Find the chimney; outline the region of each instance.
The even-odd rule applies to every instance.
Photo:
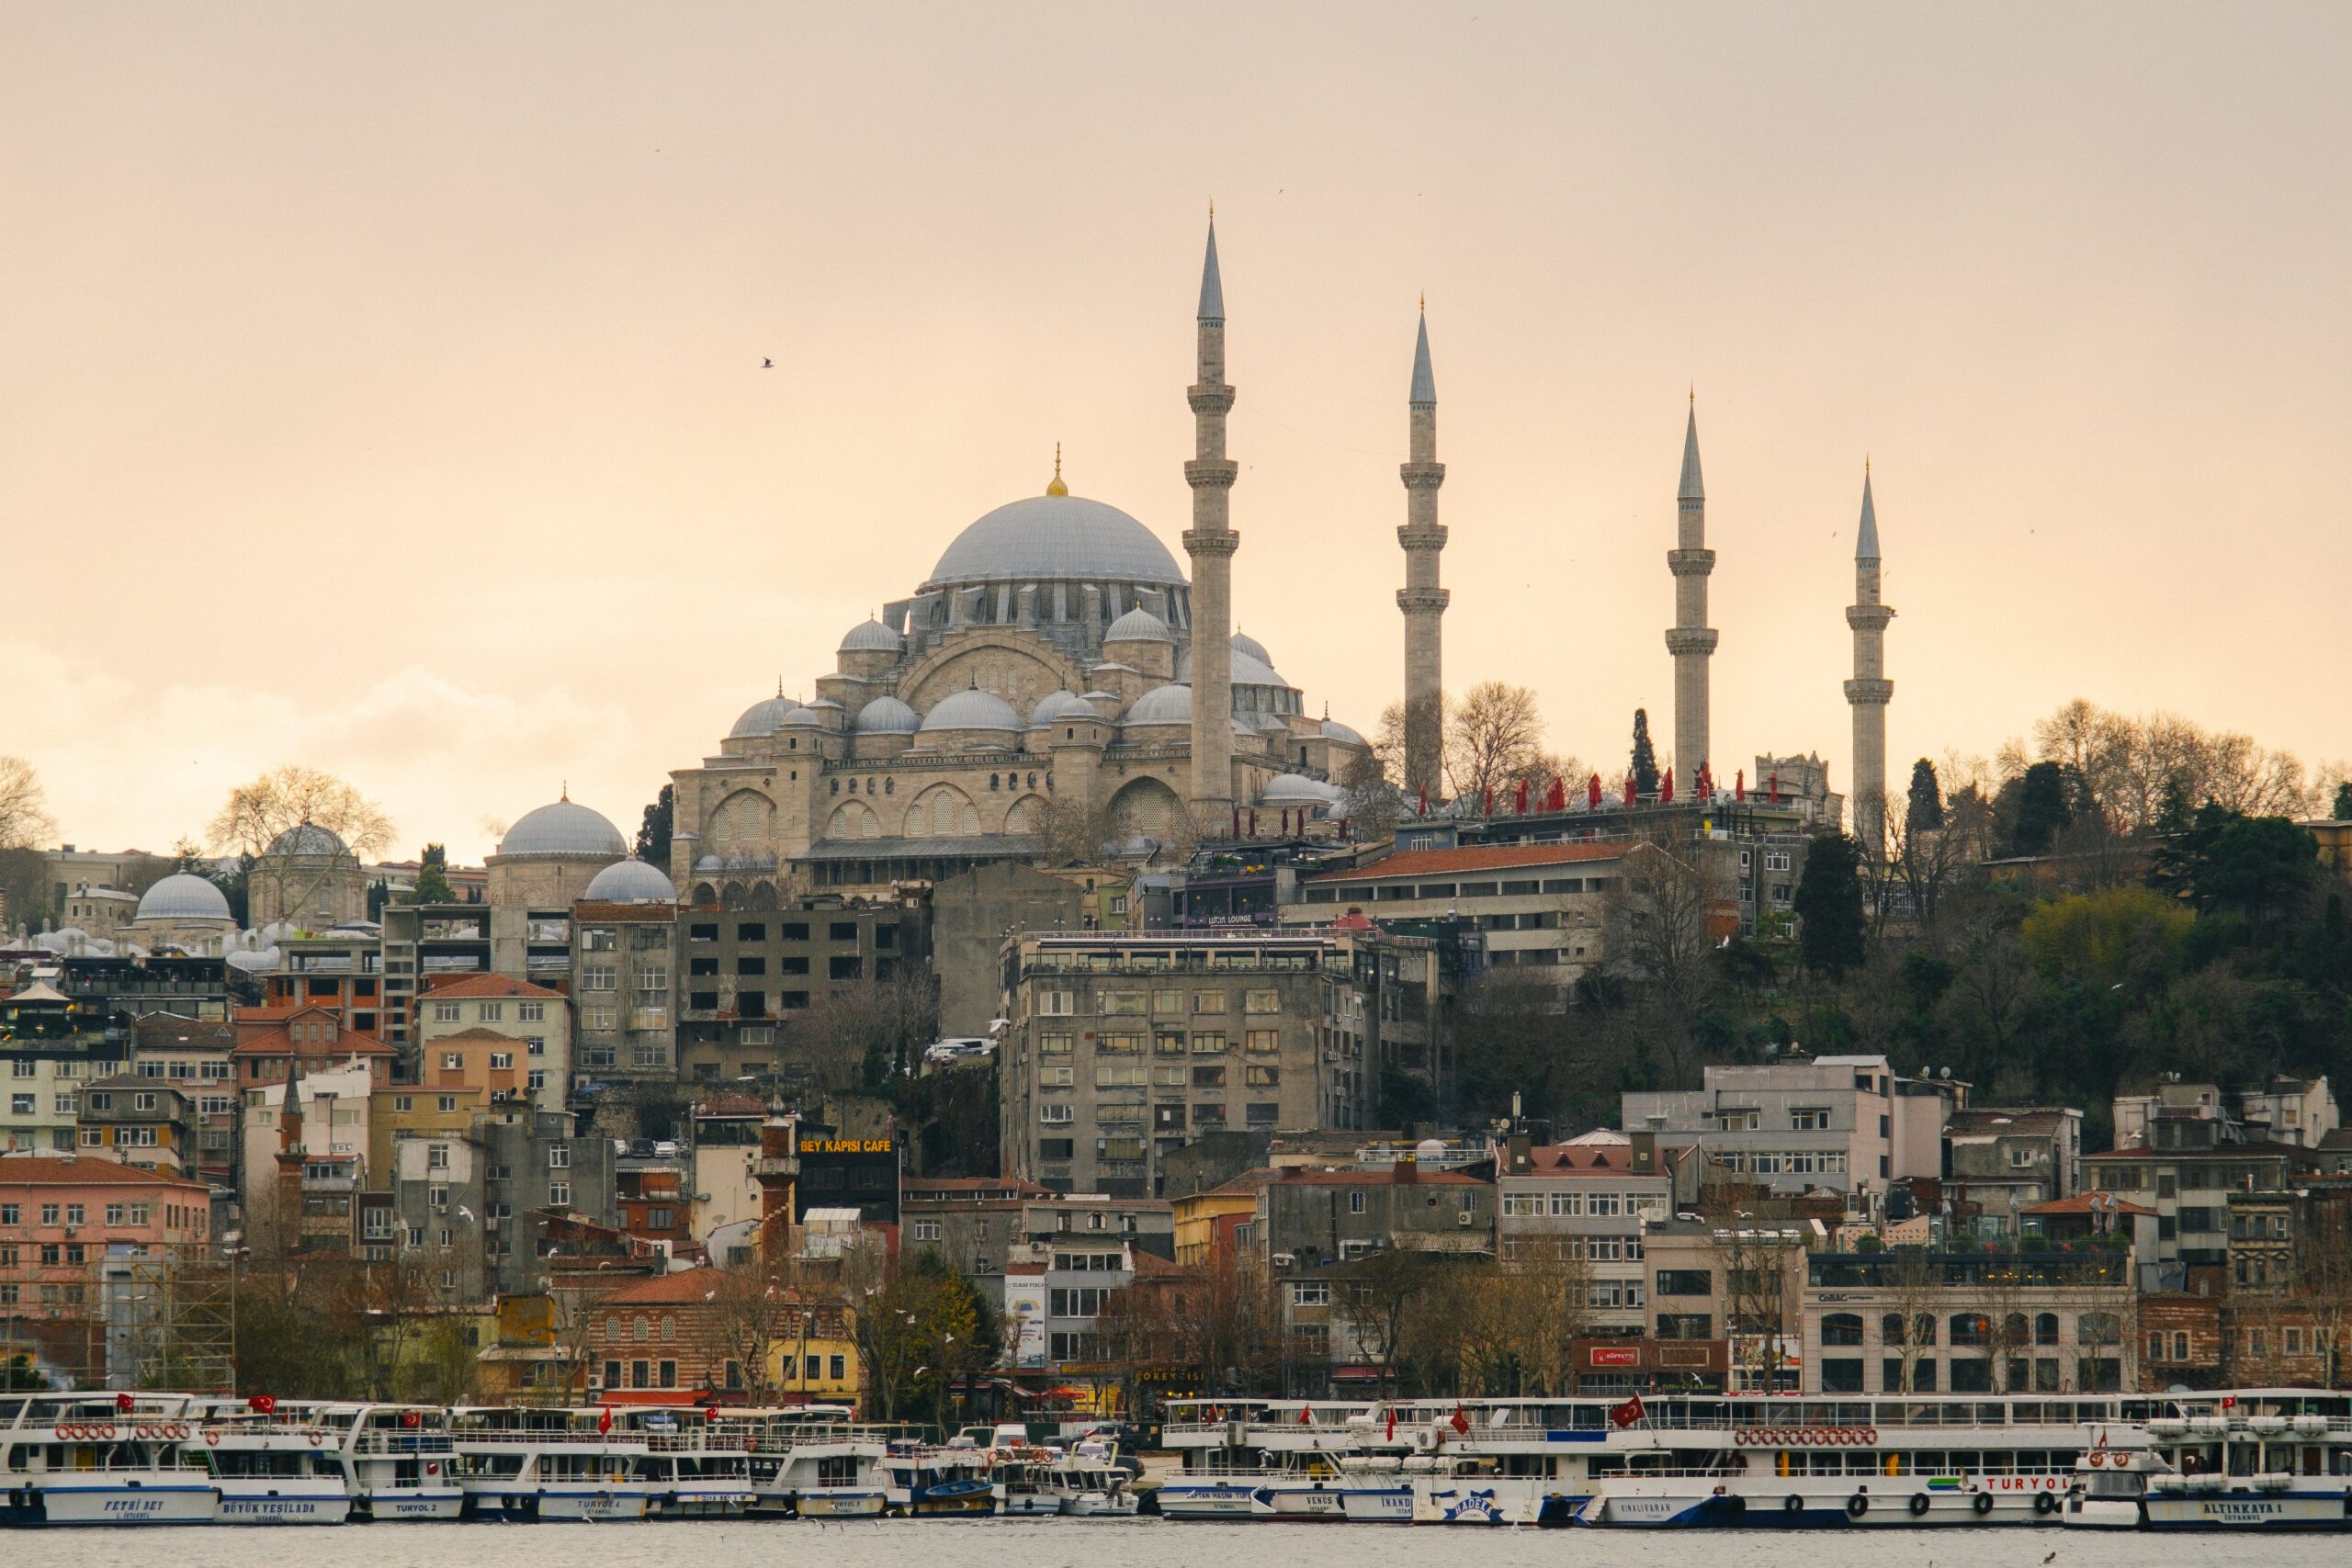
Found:
[[[1406,1155],[1398,1159],[1392,1169],[1392,1182],[1398,1185],[1418,1184],[1418,1161],[1414,1155]]]

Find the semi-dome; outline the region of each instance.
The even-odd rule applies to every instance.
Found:
[[[846,632],[839,647],[841,652],[876,651],[897,653],[903,648],[903,639],[898,631],[869,617],[868,619]]]
[[[669,876],[646,862],[632,858],[618,861],[597,873],[582,894],[587,900],[619,903],[650,902],[673,902],[677,895]]]
[[[232,920],[231,909],[222,890],[209,879],[183,871],[160,879],[140,897],[134,919]]]
[[[797,701],[779,694],[775,696],[763,699],[744,711],[729,731],[728,739],[764,737],[774,733],[786,715],[798,705]]]
[[[857,733],[889,735],[913,734],[920,728],[920,719],[912,708],[896,697],[885,695],[868,702],[859,709],[852,727]]]
[[[1038,703],[1032,713],[1031,728],[1051,724],[1071,718],[1094,719],[1097,716],[1093,706],[1077,694],[1064,689],[1051,694]]]
[[[271,855],[287,856],[335,856],[346,852],[346,845],[334,831],[313,823],[304,822],[279,834],[271,843],[266,852]]]
[[[1365,744],[1360,733],[1340,722],[1327,717],[1321,721],[1320,732],[1323,737],[1359,746]]]
[[[1193,693],[1189,685],[1171,683],[1156,687],[1137,699],[1125,716],[1124,722],[1133,725],[1190,723]]]
[[[1238,631],[1229,637],[1229,647],[1233,651],[1246,654],[1262,663],[1271,666],[1271,657],[1262,644],[1246,634]]]
[[[1173,641],[1167,623],[1149,610],[1137,606],[1114,621],[1104,633],[1104,643],[1123,641]]]
[[[1115,507],[1082,497],[1048,495],[1023,498],[989,512],[965,528],[942,555],[924,586],[1017,580],[1074,580],[1182,586],[1186,581],[1166,547],[1136,519]]]
[[[921,731],[968,730],[1020,731],[1025,728],[1018,712],[996,694],[973,688],[953,694],[933,706],[922,719]]]
[[[1238,642],[1232,650],[1229,665],[1229,679],[1232,684],[1241,686],[1289,687],[1289,683],[1263,657],[1239,646]]]
[[[607,818],[591,808],[570,801],[567,797],[527,812],[508,829],[497,847],[500,856],[573,854],[620,857],[628,854],[628,843]]]

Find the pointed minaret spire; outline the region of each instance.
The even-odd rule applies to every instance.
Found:
[[[1407,584],[1396,596],[1405,622],[1405,787],[1408,795],[1423,792],[1442,799],[1442,619],[1450,596],[1440,584],[1440,558],[1448,533],[1439,523],[1438,493],[1446,472],[1435,455],[1436,402],[1424,301],[1408,393],[1408,455],[1399,472],[1408,495],[1408,517],[1397,536],[1406,557]]]
[[[1226,455],[1226,421],[1236,396],[1225,378],[1225,313],[1212,209],[1200,296],[1196,378],[1186,395],[1195,419],[1195,455],[1184,467],[1193,495],[1193,525],[1182,537],[1193,567],[1190,591],[1192,709],[1191,738],[1192,784],[1190,804],[1196,828],[1205,837],[1230,832],[1234,802],[1230,622],[1230,570],[1238,538],[1229,525],[1229,494],[1238,466]]]
[[[1226,320],[1212,205],[1200,292],[1198,320],[1204,322],[1214,321],[1221,323]]]
[[[1885,784],[1885,718],[1894,683],[1884,676],[1883,633],[1895,612],[1883,604],[1880,547],[1868,459],[1856,548],[1856,601],[1845,613],[1853,637],[1854,676],[1843,684],[1851,713],[1853,753],[1850,794],[1854,837],[1872,860],[1883,859],[1888,809]]]
[[[1711,764],[1710,662],[1719,634],[1708,625],[1708,580],[1714,564],[1714,553],[1705,546],[1705,502],[1695,421],[1695,387],[1691,392],[1679,489],[1677,547],[1668,553],[1669,570],[1675,581],[1676,622],[1665,636],[1675,671],[1674,763],[1693,778],[1702,765]]]

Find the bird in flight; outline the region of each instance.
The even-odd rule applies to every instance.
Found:
[[[774,362],[772,357],[763,357],[762,368],[774,368]]]

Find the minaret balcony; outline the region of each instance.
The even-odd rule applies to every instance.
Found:
[[[1188,404],[1195,414],[1227,414],[1235,404],[1236,389],[1222,383],[1211,384],[1203,383],[1191,386],[1187,390]]]
[[[1408,588],[1397,590],[1396,598],[1399,608],[1407,614],[1426,613],[1442,614],[1450,603],[1450,591],[1442,588],[1432,589],[1419,589]]]
[[[1717,629],[1706,627],[1678,627],[1667,629],[1665,638],[1669,653],[1678,657],[1688,654],[1712,655],[1718,644],[1719,635]]]
[[[1845,695],[1849,704],[1857,706],[1872,705],[1884,706],[1891,701],[1894,686],[1892,680],[1882,678],[1855,678],[1847,680],[1843,684]]]
[[[1233,486],[1238,477],[1238,462],[1226,458],[1198,458],[1186,461],[1183,467],[1188,485],[1195,489],[1227,489]]]
[[[1706,548],[1677,548],[1667,553],[1670,574],[1676,577],[1699,576],[1710,576],[1715,564],[1715,552]]]
[[[1434,524],[1417,525],[1408,524],[1398,528],[1397,536],[1400,546],[1408,552],[1419,550],[1443,550],[1449,536],[1447,527]]]
[[[1848,607],[1845,613],[1849,627],[1858,632],[1882,632],[1896,613],[1892,608],[1878,604],[1858,604]]]
[[[1439,488],[1442,484],[1445,475],[1444,464],[1432,461],[1426,463],[1409,462],[1400,465],[1400,478],[1408,490]]]
[[[1238,547],[1238,536],[1231,530],[1207,531],[1189,528],[1181,536],[1182,544],[1188,556],[1197,558],[1207,557],[1231,557]]]

